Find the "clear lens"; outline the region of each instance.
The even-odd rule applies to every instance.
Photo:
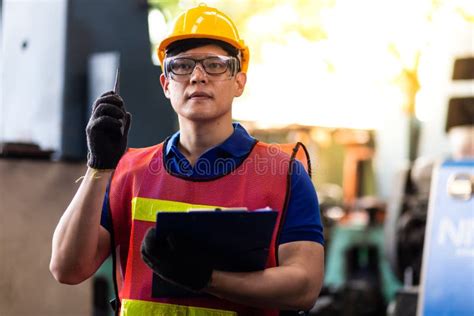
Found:
[[[195,60],[184,58],[178,58],[180,59],[175,59],[170,62],[170,71],[175,74],[178,75],[186,75],[192,73],[196,64]]]
[[[213,57],[211,58],[207,58],[202,61],[202,65],[203,65],[205,71],[209,74],[220,74],[225,73],[228,67],[228,61],[217,57]]]

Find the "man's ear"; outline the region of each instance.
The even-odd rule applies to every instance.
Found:
[[[164,74],[161,74],[160,77],[160,83],[163,89],[165,95],[169,100],[169,92],[168,88],[169,84],[169,81]]]
[[[240,72],[236,74],[235,85],[236,83],[236,88],[235,97],[237,97],[241,96],[244,90],[246,84],[247,78],[246,73]]]

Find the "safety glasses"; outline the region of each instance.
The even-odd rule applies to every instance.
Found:
[[[168,58],[165,59],[165,75],[176,81],[187,81],[197,65],[200,64],[202,68],[211,80],[221,80],[232,77],[239,69],[239,61],[237,58],[230,56],[222,56],[215,55],[207,57],[201,58],[196,58],[189,56],[180,56]]]

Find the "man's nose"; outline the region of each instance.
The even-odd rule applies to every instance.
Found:
[[[201,64],[196,64],[195,68],[194,68],[190,78],[191,83],[204,83],[208,81],[208,77],[207,74],[203,68]]]

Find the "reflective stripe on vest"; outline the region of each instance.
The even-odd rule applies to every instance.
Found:
[[[193,204],[174,201],[155,199],[137,197],[132,198],[132,220],[139,220],[151,222],[155,222],[157,212],[185,212],[191,209],[212,209],[219,208],[223,210],[227,208],[220,206],[215,206],[199,204]]]
[[[214,309],[179,305],[144,301],[139,300],[123,299],[122,301],[121,316],[141,315],[166,316],[174,315],[179,316],[237,316],[237,312]]]

